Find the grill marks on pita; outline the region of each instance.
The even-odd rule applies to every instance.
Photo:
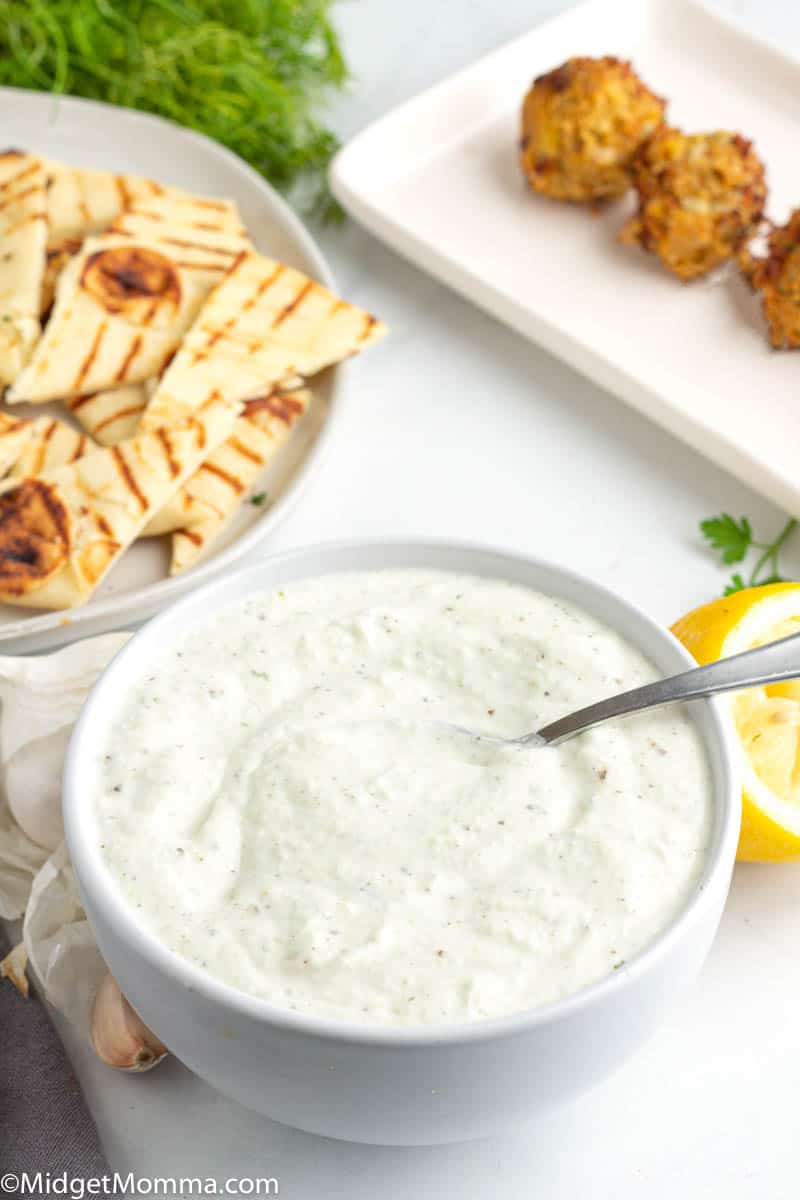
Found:
[[[0,412],[0,478],[4,478],[19,460],[32,434],[32,421]]]
[[[103,231],[127,208],[159,196],[166,190],[162,185],[143,177],[115,174],[110,171],[76,168],[48,159],[45,164],[47,177],[48,250],[70,240],[81,242],[85,237]]]
[[[290,393],[274,392],[247,402],[230,435],[205,461],[146,529],[145,534],[173,532],[171,574],[176,574],[192,566],[207,553],[211,545],[223,531],[264,469],[271,463],[288,440],[294,427],[309,407],[312,395],[306,389],[297,389]]]
[[[173,414],[190,410],[193,404],[213,391],[237,399],[253,396],[297,376],[305,378],[362,350],[385,335],[386,327],[370,314],[337,297],[299,271],[250,251],[240,254],[232,268],[209,297],[157,389],[143,419],[143,424],[158,423]]]
[[[166,429],[141,435],[113,447],[94,451],[65,466],[53,467],[32,479],[3,483],[0,498],[0,600],[11,604],[60,609],[83,603],[129,544],[214,448],[229,435],[241,407],[216,397],[204,403],[188,420]]]
[[[41,317],[44,321],[51,311],[55,295],[56,281],[69,261],[81,248],[82,241],[77,239],[67,239],[55,246],[47,245],[40,306]]]
[[[178,325],[172,330],[166,321],[143,326],[148,314],[159,315],[159,296],[150,295],[146,285],[137,293],[138,256],[131,255],[131,248],[109,257],[108,252],[117,249],[104,238],[87,240],[82,250],[68,264],[59,278],[53,312],[29,363],[5,398],[12,403],[28,400],[37,403],[99,391],[119,383],[141,381],[157,374],[174,350],[179,338]],[[181,292],[181,282],[175,273],[172,296]],[[168,291],[167,309],[174,317],[175,305]],[[117,298],[127,291],[127,306]]]
[[[85,238],[105,232],[117,222],[117,230],[127,236],[170,235],[169,222],[179,225],[184,236],[204,237],[217,232],[227,235],[238,234],[237,249],[249,244],[236,207],[232,202],[192,196],[178,189],[165,187],[152,180],[138,176],[115,174],[109,171],[74,168],[56,162],[46,161],[48,234],[46,267],[41,310],[47,313],[52,306],[57,278],[71,257],[79,251]],[[123,214],[140,211],[142,215],[123,219]]]
[[[86,241],[81,252],[71,260],[60,276],[52,315],[28,365],[5,398],[12,403],[24,400],[37,403],[99,391],[124,383],[143,382],[158,375],[174,352],[202,303],[207,287],[196,278],[188,279],[185,272],[155,248],[123,242],[107,236]]]
[[[211,200],[186,194],[173,189],[167,189],[160,195],[122,212],[109,228],[109,234],[132,245],[142,244],[161,254],[172,263],[190,283],[192,291],[200,298],[192,313],[192,320],[212,289],[230,269],[242,252],[252,248],[236,207],[232,202]],[[189,327],[185,323],[182,333]]]
[[[77,396],[65,401],[66,406],[90,436],[101,445],[112,445],[135,435],[148,402],[148,384],[129,384],[98,392]]]
[[[32,477],[50,468],[73,462],[84,455],[100,448],[93,439],[65,422],[50,416],[23,418],[0,412],[0,479]]]
[[[181,293],[178,273],[170,260],[160,253],[147,246],[121,244],[91,253],[84,260],[79,281],[81,287],[111,314],[121,314],[130,325],[170,326],[180,307]],[[132,358],[141,343],[141,338],[133,340],[128,358]],[[125,359],[119,373],[124,377],[126,370]]]
[[[160,194],[130,205],[116,217],[110,227],[112,231],[130,238],[168,247],[174,256],[198,267],[209,265],[212,270],[228,270],[240,252],[251,247],[249,236],[243,226],[236,206],[233,202],[194,196],[176,189],[162,189]]]
[[[307,409],[312,396],[306,391],[296,391],[288,402],[281,402],[272,407],[246,408],[245,413],[237,422],[232,435],[191,479],[187,485],[195,499],[201,499],[215,510],[205,518],[173,532],[170,574],[175,575],[193,566],[207,554],[212,544],[223,532],[260,474],[286,444],[296,423]]]
[[[46,215],[46,176],[43,163],[38,157],[9,149],[0,155],[0,386],[13,383],[29,358],[40,334],[39,317],[44,273],[47,232]]]
[[[41,479],[25,479],[10,492],[0,495],[0,594],[5,598],[22,596],[45,587],[62,569],[68,558],[70,543],[70,513],[58,490],[53,484]]]
[[[78,253],[70,257],[57,279],[51,317],[27,367],[6,397],[12,403],[24,400],[37,403],[102,391],[126,383],[139,383],[159,376],[213,288],[249,243],[234,204],[227,201],[207,201],[170,189],[161,189],[119,212],[105,233],[85,239]],[[64,221],[63,229],[75,227]]]
[[[46,204],[48,231],[45,272],[41,302],[42,314],[48,313],[53,303],[56,280],[71,257],[79,251],[85,238],[103,231],[127,208],[138,203],[145,203],[165,192],[163,186],[151,180],[136,176],[115,174],[109,171],[75,168],[49,160],[45,162],[47,191]]]
[[[288,439],[312,401],[301,381],[378,340],[387,331],[374,316],[340,299],[301,272],[254,251],[234,203],[195,196],[140,177],[66,167],[16,150],[0,155],[0,296],[9,300],[0,310],[0,384],[8,383],[9,402],[59,400],[80,428],[49,415],[31,418],[0,411],[0,601],[40,608],[67,608],[85,601],[132,540],[143,534],[172,534],[171,574],[187,569],[206,554]]]

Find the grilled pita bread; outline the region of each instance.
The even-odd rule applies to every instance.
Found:
[[[5,477],[18,461],[26,445],[33,434],[33,421],[23,418],[17,418],[5,413],[0,413],[0,478]]]
[[[206,462],[185,485],[195,502],[201,501],[215,510],[205,518],[180,527],[173,534],[170,574],[175,575],[195,565],[208,551],[210,546],[221,533],[245,498],[246,491],[287,441],[295,424],[307,409],[312,395],[306,391],[296,391],[290,394],[276,394],[249,403],[234,427],[234,434],[214,452]]]
[[[97,447],[96,443],[64,422],[54,418],[44,416],[33,419],[19,418],[0,412],[0,478],[19,478],[37,474],[46,469],[74,461]]]
[[[54,301],[57,281],[69,261],[80,249],[82,245],[82,240],[76,239],[68,239],[55,246],[48,246],[46,252],[40,304],[40,314],[43,322],[49,314]]]
[[[79,244],[85,237],[105,230],[123,210],[139,202],[145,202],[164,193],[166,189],[162,185],[143,177],[115,174],[106,170],[76,168],[50,160],[45,162],[47,182],[48,247],[56,247],[69,240],[77,240]]]
[[[0,603],[61,610],[85,602],[128,545],[142,533],[172,533],[172,574],[189,568],[208,551],[268,463],[277,454],[311,401],[301,380],[357,352],[386,333],[377,319],[341,300],[297,270],[256,254],[232,202],[197,196],[139,177],[72,168],[17,152],[0,153],[0,229],[13,253],[0,256],[0,319],[0,384],[8,381],[10,402],[61,400],[83,429],[50,417],[20,418],[0,413]],[[40,330],[40,313],[50,313],[43,335]]]
[[[52,305],[57,277],[88,236],[104,232],[128,210],[141,210],[141,216],[130,224],[121,223],[118,230],[128,235],[163,234],[184,240],[207,239],[211,245],[214,233],[237,235],[236,249],[250,244],[234,202],[191,195],[179,189],[166,187],[143,177],[115,174],[109,171],[80,169],[49,161],[46,163],[48,188],[47,195],[48,231],[47,258],[42,298],[42,311],[47,313]],[[177,223],[182,227],[180,235],[173,229]]]
[[[45,172],[42,160],[19,151],[9,150],[0,155],[0,236],[3,252],[0,256],[0,384],[5,385],[14,381],[28,359],[40,335],[39,317],[47,238]]]
[[[221,277],[221,269],[210,264],[192,265],[168,256],[165,245],[135,241],[123,235],[110,234],[86,240],[79,254],[70,260],[59,278],[53,313],[29,363],[5,398],[10,402],[39,402],[97,392],[127,383],[142,382],[159,375],[197,314],[212,285]]]
[[[244,399],[274,387],[293,376],[308,377],[374,343],[386,333],[385,327],[368,313],[345,302],[297,270],[252,252],[244,252],[208,299],[160,383],[143,417],[143,428],[148,428],[192,410],[194,405],[214,391],[233,399]]]
[[[46,271],[45,304],[55,284],[55,303],[43,340],[28,370],[7,397],[11,403],[23,400],[37,402],[101,391],[126,383],[142,382],[159,374],[211,290],[250,243],[233,202],[197,197],[144,180],[101,173],[104,182],[94,209],[76,202],[89,173],[70,173],[72,203],[54,203],[57,236],[49,246],[50,266]],[[107,232],[83,242],[80,250],[74,254],[76,229],[91,229],[112,219]],[[50,196],[68,192],[63,175],[56,174]]]
[[[106,170],[75,168],[48,159],[45,163],[47,190],[46,205],[48,228],[46,261],[41,300],[41,313],[48,313],[53,303],[57,279],[68,262],[79,251],[85,237],[104,231],[123,210],[138,202],[145,202],[162,194],[166,190],[154,181],[141,177],[115,174]]]
[[[119,214],[110,226],[110,231],[151,242],[159,240],[193,261],[209,261],[228,269],[241,251],[253,248],[235,203],[228,200],[193,195],[174,188],[165,188],[157,195],[138,199]]]
[[[64,609],[83,603],[156,511],[162,507],[201,463],[229,435],[241,406],[213,397],[185,422],[140,435],[120,445],[95,451],[68,465],[50,469],[33,478],[4,484],[0,492],[0,601],[39,608]]]
[[[172,574],[191,565],[205,552],[243,500],[247,490],[286,442],[294,426],[309,406],[311,395],[306,389],[289,392],[276,391],[247,402],[228,439],[215,450],[145,529],[145,536],[174,532]]]
[[[39,474],[47,469],[71,463],[98,447],[91,439],[64,422],[54,418],[43,416],[28,421],[29,433],[15,461],[11,464],[6,476],[10,478],[22,478]]]
[[[71,398],[65,401],[66,406],[92,438],[101,445],[112,445],[135,436],[143,413],[148,403],[148,383],[124,385],[116,388]]]

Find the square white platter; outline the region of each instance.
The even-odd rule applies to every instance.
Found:
[[[406,103],[358,134],[336,157],[330,174],[338,200],[367,228],[430,273],[613,392],[794,515],[800,517],[800,352],[771,351],[757,302],[733,268],[689,285],[681,284],[648,255],[617,243],[616,235],[634,204],[630,196],[600,213],[535,196],[525,184],[518,165],[519,109],[532,79],[571,56],[610,54],[630,59],[649,86],[669,100],[668,119],[691,132],[725,127],[752,138],[768,169],[768,216],[781,222],[800,201],[800,157],[797,153],[800,62],[762,43],[693,0],[591,0],[542,25]],[[502,396],[495,396],[496,416],[502,417]],[[458,387],[458,363],[453,363],[453,386]]]

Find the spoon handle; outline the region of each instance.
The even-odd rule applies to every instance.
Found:
[[[555,744],[609,719],[675,702],[707,697],[726,692],[774,683],[800,677],[800,633],[631,690],[587,706],[552,723],[519,742],[542,740],[545,744]]]

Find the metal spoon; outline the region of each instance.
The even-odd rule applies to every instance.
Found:
[[[454,725],[446,726],[451,730],[488,743],[513,747],[539,747],[558,744],[610,719],[676,702],[708,697],[726,692],[771,684],[800,677],[800,633],[775,642],[612,696],[562,717],[541,729],[517,738],[504,738]]]

